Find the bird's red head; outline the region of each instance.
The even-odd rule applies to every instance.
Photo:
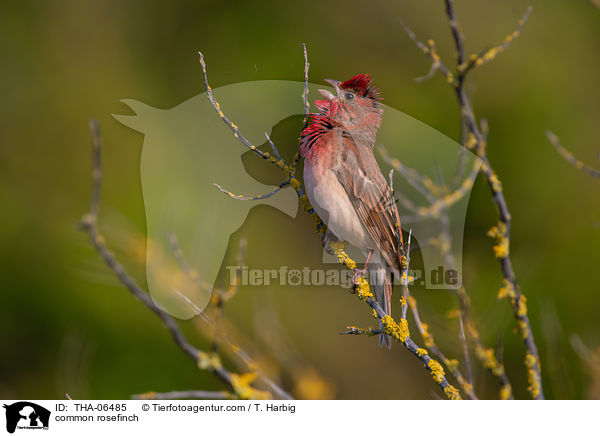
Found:
[[[327,90],[320,89],[319,93],[327,99],[314,101],[319,113],[311,114],[310,123],[302,132],[300,154],[305,156],[312,145],[321,135],[333,128],[338,127],[351,134],[358,141],[362,141],[374,145],[376,133],[381,123],[383,110],[380,102],[382,98],[377,88],[373,84],[369,74],[359,74],[343,82],[327,79],[325,80],[335,88],[335,94]]]
[[[319,100],[316,104],[321,113],[342,126],[347,130],[358,134],[364,130],[372,131],[373,135],[380,126],[383,109],[380,102],[382,98],[378,90],[373,84],[369,74],[359,74],[343,82],[332,80],[325,80],[335,88],[335,94],[327,90],[318,90],[327,100]]]
[[[350,79],[349,79],[344,82],[339,83],[339,88],[343,90],[350,91],[361,97],[368,98],[375,101],[383,100],[378,89],[374,87],[370,75],[366,74],[359,74]]]

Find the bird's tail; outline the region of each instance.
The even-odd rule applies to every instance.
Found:
[[[392,277],[391,272],[386,269],[383,265],[374,265],[374,268],[370,269],[371,280],[376,299],[387,315],[391,315],[392,282]],[[384,334],[379,334],[379,346],[381,347],[385,345],[389,350],[391,347],[391,336]],[[380,329],[384,327],[380,321],[380,323]]]

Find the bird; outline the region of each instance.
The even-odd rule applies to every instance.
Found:
[[[307,125],[301,132],[299,153],[304,159],[304,182],[307,196],[316,213],[327,226],[329,239],[346,241],[361,250],[366,257],[364,269],[355,269],[353,276],[354,283],[368,271],[370,282],[377,300],[387,315],[391,315],[393,276],[401,271],[403,244],[397,208],[393,200],[392,189],[385,179],[373,153],[377,132],[381,124],[383,112],[382,97],[368,74],[359,74],[345,81],[325,80],[334,87],[335,93],[320,88],[319,93],[326,99],[314,101],[318,112],[310,114]],[[379,345],[391,348],[391,338],[382,332],[379,336]]]

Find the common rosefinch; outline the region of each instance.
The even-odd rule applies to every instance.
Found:
[[[367,258],[364,269],[355,271],[355,279],[369,270],[371,284],[375,292],[375,297],[387,314],[391,314],[392,274],[400,271],[402,238],[396,236],[396,226],[397,207],[391,198],[391,190],[373,155],[376,134],[381,122],[383,111],[378,90],[373,86],[369,75],[360,74],[344,82],[328,80],[335,88],[337,95],[325,90],[318,90],[327,99],[314,102],[320,113],[311,115],[309,124],[302,132],[300,140],[300,155],[305,158],[304,171],[304,181],[308,197],[318,215],[326,224],[335,237],[348,242],[361,250]],[[379,344],[391,347],[391,338],[381,333]]]

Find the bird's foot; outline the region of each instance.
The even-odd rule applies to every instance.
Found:
[[[370,249],[368,254],[366,260],[364,267],[364,268],[361,269],[355,268],[352,270],[353,274],[352,278],[354,285],[358,285],[360,280],[361,279],[366,275],[368,268],[369,263],[371,259],[374,250]]]
[[[361,279],[366,276],[367,270],[367,269],[366,265],[363,269],[355,268],[351,271],[352,273],[352,282],[355,286],[359,284]]]

